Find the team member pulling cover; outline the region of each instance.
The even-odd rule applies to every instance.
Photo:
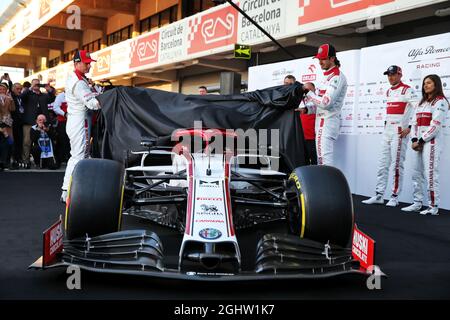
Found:
[[[436,75],[429,75],[424,78],[422,86],[422,99],[416,109],[412,124],[412,147],[415,152],[413,154],[413,162],[414,168],[413,175],[414,203],[407,207],[401,209],[404,211],[417,211],[421,210],[423,202],[423,186],[425,182],[427,186],[428,200],[429,207],[419,213],[423,215],[438,215],[438,210],[440,198],[439,185],[439,168],[440,156],[443,140],[441,129],[445,120],[449,105],[448,100],[444,97],[441,79]]]
[[[61,201],[65,202],[67,195],[67,190],[72,172],[78,161],[88,157],[88,152],[89,138],[88,129],[86,122],[87,110],[97,110],[101,108],[98,100],[94,98],[99,94],[96,90],[89,85],[89,82],[85,75],[90,69],[90,63],[97,61],[92,59],[86,50],[78,50],[75,54],[73,59],[75,70],[69,74],[66,82],[65,95],[68,108],[67,111],[67,118],[66,131],[70,140],[71,152],[71,156],[67,164],[62,189]]]
[[[324,74],[325,78],[318,86],[319,93],[317,96],[311,84],[305,84],[304,89],[309,90],[306,96],[306,102],[311,102],[317,107],[316,116],[316,140],[317,162],[320,165],[328,165],[333,166],[333,159],[334,141],[338,138],[340,127],[340,114],[347,89],[347,82],[346,78],[340,70],[340,63],[336,56],[336,50],[331,44],[325,44],[319,47],[318,52],[314,57],[318,59],[322,70],[325,70]]]
[[[391,88],[387,90],[387,104],[385,126],[382,140],[381,155],[379,161],[377,174],[376,195],[361,202],[367,204],[384,204],[384,195],[386,188],[390,168],[392,165],[394,172],[394,178],[392,182],[391,197],[386,206],[394,207],[399,205],[397,197],[401,190],[403,177],[404,163],[407,146],[407,137],[410,132],[410,123],[417,97],[412,88],[401,81],[402,75],[402,69],[398,66],[392,65],[384,73],[388,78]]]

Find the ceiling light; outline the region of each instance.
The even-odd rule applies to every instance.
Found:
[[[366,26],[360,27],[355,29],[355,32],[360,34],[372,32],[381,30],[385,27],[381,24],[374,28],[370,28]]]
[[[182,63],[177,63],[179,64],[175,64],[174,67],[176,69],[180,69],[185,68],[185,65]]]
[[[279,48],[276,46],[267,46],[269,47],[262,48],[258,51],[261,52],[263,52],[264,53],[276,51]]]
[[[233,53],[231,54],[229,54],[222,57],[225,59],[234,59],[235,58],[235,54]]]
[[[305,43],[307,41],[307,37],[305,36],[300,36],[302,37],[297,37],[296,40],[296,44]]]

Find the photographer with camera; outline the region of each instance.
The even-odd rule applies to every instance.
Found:
[[[33,79],[31,83],[30,89],[25,89],[23,93],[20,96],[24,107],[23,122],[23,151],[22,158],[23,162],[28,170],[31,166],[30,161],[30,150],[31,146],[30,131],[32,126],[33,126],[38,115],[43,114],[48,118],[48,104],[51,104],[55,98],[55,89],[48,84],[40,84],[40,79]],[[47,93],[42,93],[41,88],[45,89]]]
[[[37,116],[36,124],[31,127],[30,132],[30,137],[32,145],[31,147],[31,151],[36,165],[39,165],[40,168],[56,169],[57,165],[56,160],[54,154],[54,147],[55,143],[56,133],[55,129],[51,123],[47,121],[47,119],[45,115],[42,114]]]

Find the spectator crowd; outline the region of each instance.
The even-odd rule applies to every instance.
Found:
[[[48,84],[41,84],[39,79],[34,79],[30,82],[13,83],[6,72],[0,79],[0,171],[7,169],[11,170],[37,168],[57,169],[69,159],[70,147],[65,129],[66,113],[67,108],[63,93],[56,96],[56,90]]]

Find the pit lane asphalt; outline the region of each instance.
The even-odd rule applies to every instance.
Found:
[[[384,206],[367,206],[360,203],[363,198],[359,196],[354,196],[354,203],[357,225],[364,231],[376,240],[376,262],[389,277],[381,280],[381,290],[368,290],[364,278],[349,276],[320,280],[268,282],[258,283],[204,283],[160,280],[140,277],[82,272],[81,290],[67,290],[66,285],[67,274],[64,269],[41,271],[28,271],[27,267],[41,255],[42,247],[42,232],[64,212],[64,206],[58,202],[60,187],[63,176],[63,172],[47,172],[43,173],[18,171],[0,173],[0,250],[1,254],[0,273],[0,299],[450,299],[450,213],[441,209],[441,215],[436,217],[424,217],[417,214],[404,214],[397,208],[388,208]]]

